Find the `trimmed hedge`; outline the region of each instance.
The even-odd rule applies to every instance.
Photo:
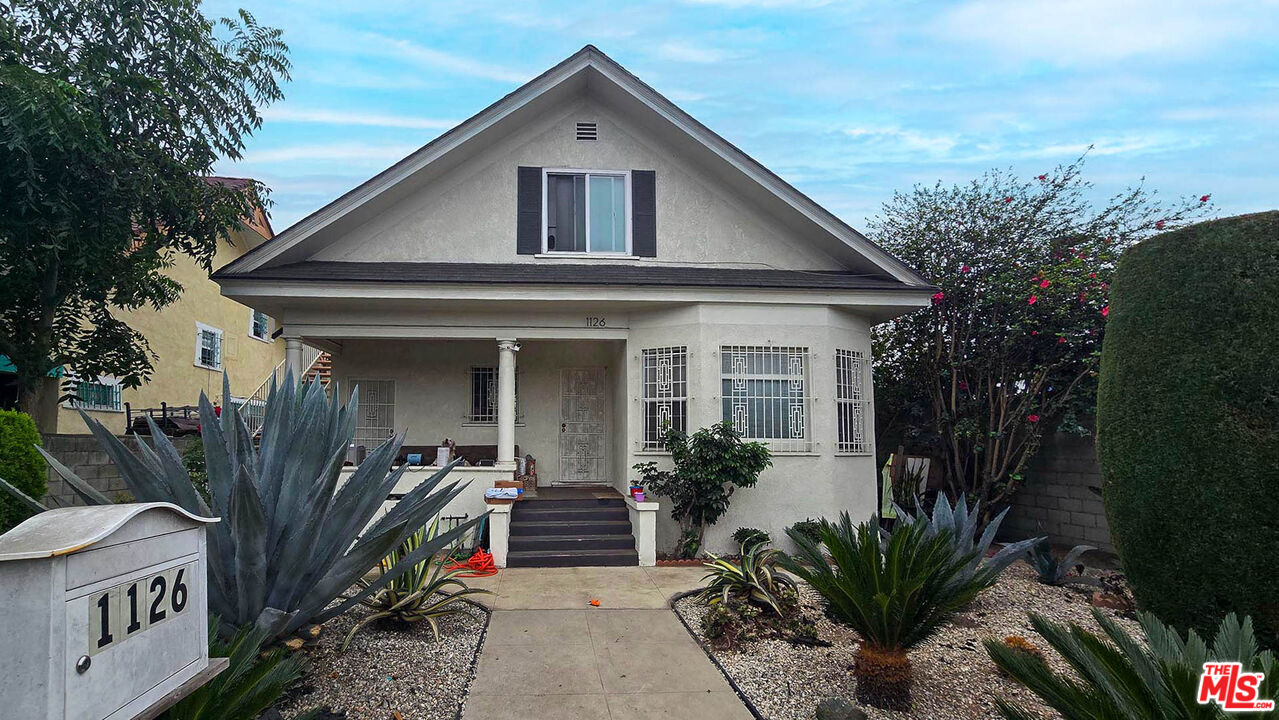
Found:
[[[0,410],[0,477],[38,501],[46,494],[46,463],[34,446],[41,444],[41,438],[33,419],[24,413],[10,410]],[[0,491],[0,532],[5,532],[29,517],[30,511],[5,492]]]
[[[1097,446],[1107,515],[1115,543],[1138,603],[1173,625],[1211,634],[1228,611],[1251,614],[1271,644],[1279,631],[1279,212],[1269,212],[1202,223],[1152,238],[1129,249],[1121,259],[1113,287],[1099,377]]]

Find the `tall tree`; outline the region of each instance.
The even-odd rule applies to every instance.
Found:
[[[206,181],[216,159],[241,157],[245,139],[262,124],[259,108],[284,97],[279,84],[288,79],[289,64],[280,30],[261,26],[246,12],[214,22],[202,16],[198,0],[0,0],[0,277],[0,351],[17,366],[21,406],[47,423],[61,393],[50,371],[60,367],[77,377],[114,376],[134,388],[150,377],[154,355],[143,336],[116,317],[115,313],[149,306],[158,310],[178,298],[182,286],[164,273],[180,252],[209,270],[219,242],[266,197],[259,183],[236,187]]]
[[[1130,244],[1203,215],[1209,210],[1209,195],[1166,203],[1138,184],[1096,207],[1089,200],[1092,185],[1082,178],[1083,158],[1027,181],[1002,171],[991,171],[963,186],[917,186],[907,193],[896,193],[869,227],[878,242],[940,286],[929,308],[881,326],[875,330],[877,443],[881,457],[902,444],[940,460],[948,494],[967,496],[995,512],[1016,490],[1044,432],[1054,428],[1084,432],[1079,420],[1093,413],[1100,348],[1108,310],[1108,290],[1119,254]]]

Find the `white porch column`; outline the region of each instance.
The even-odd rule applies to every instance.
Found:
[[[515,338],[506,339],[498,338],[499,349],[497,421],[497,449],[496,466],[512,469],[516,468],[515,453],[516,395],[515,387],[516,367],[516,354],[520,348]]]
[[[303,372],[302,364],[303,344],[299,337],[285,337],[285,343],[286,347],[285,368],[287,372],[291,372],[294,382],[298,381],[301,373]]]

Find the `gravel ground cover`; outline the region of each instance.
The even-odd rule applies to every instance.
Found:
[[[483,609],[466,603],[466,611],[440,620],[440,640],[436,642],[428,624],[424,622],[402,626],[374,623],[357,632],[345,653],[339,649],[351,627],[369,611],[361,606],[326,623],[316,646],[304,650],[308,657],[308,670],[279,708],[287,718],[297,711],[313,707],[330,707],[334,712],[345,711],[349,720],[391,720],[395,711],[404,720],[451,720],[456,717],[474,675],[474,665],[490,613]]]
[[[1023,636],[1045,652],[1049,664],[1061,671],[1069,667],[1030,626],[1026,612],[1034,611],[1057,622],[1076,622],[1099,632],[1088,604],[1091,588],[1052,587],[1038,583],[1032,569],[1018,562],[1004,572],[996,585],[979,596],[962,614],[910,654],[914,670],[913,707],[909,714],[863,707],[868,717],[883,720],[914,718],[942,720],[996,717],[994,699],[1001,696],[1049,718],[1059,717],[1023,688],[999,674],[980,641],[985,638],[1001,639],[1012,634]],[[806,612],[817,619],[818,637],[834,644],[829,648],[797,646],[782,640],[766,640],[748,643],[736,651],[709,651],[764,717],[770,720],[812,720],[818,701],[831,696],[853,697],[852,657],[859,639],[853,631],[824,617],[819,595],[801,583],[801,602]],[[701,641],[701,619],[707,609],[691,597],[678,600],[675,609]],[[1132,633],[1141,636],[1136,622],[1104,609]]]

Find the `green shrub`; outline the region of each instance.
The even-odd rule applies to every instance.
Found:
[[[748,545],[766,544],[771,544],[772,540],[770,535],[765,531],[754,528],[742,527],[734,531],[732,538],[738,545],[744,548]]]
[[[1069,664],[1074,671],[1064,674],[1053,671],[1041,655],[990,638],[983,641],[992,660],[1005,673],[1034,693],[1067,720],[1091,720],[1114,718],[1129,720],[1225,720],[1228,716],[1218,704],[1198,704],[1198,682],[1204,663],[1238,661],[1244,672],[1262,672],[1265,676],[1259,688],[1258,699],[1273,699],[1279,690],[1279,666],[1270,651],[1259,652],[1250,618],[1241,623],[1233,613],[1227,616],[1208,644],[1193,631],[1185,638],[1150,613],[1141,613],[1140,620],[1144,638],[1140,643],[1109,617],[1094,608],[1093,615],[1105,634],[1104,639],[1075,624],[1063,626],[1032,613],[1029,617],[1034,628]],[[1040,718],[1003,699],[997,699],[998,709],[1005,720],[1034,720]],[[1237,717],[1259,717],[1248,712]]]
[[[0,410],[0,477],[35,500],[41,500],[46,492],[46,466],[36,446],[41,445],[41,438],[32,417],[18,411]],[[0,532],[4,532],[20,523],[34,513],[31,509],[7,493],[0,493]]]
[[[782,598],[782,590],[796,591],[796,585],[790,577],[777,571],[776,565],[782,556],[781,551],[757,542],[752,545],[742,545],[740,563],[734,563],[710,554],[711,561],[704,564],[710,572],[702,579],[710,581],[698,597],[709,605],[726,604],[735,599],[751,603],[772,611],[777,616],[785,615],[788,608]]]
[[[1101,362],[1098,397],[1098,450],[1108,520],[1122,564],[1139,605],[1179,628],[1210,632],[1229,611],[1256,618],[1259,634],[1273,643],[1279,627],[1279,573],[1273,569],[1279,546],[1279,335],[1279,211],[1202,223],[1143,242],[1123,254],[1115,280]]]
[[[187,441],[182,453],[182,463],[190,475],[192,484],[207,503],[212,501],[208,486],[208,477],[203,443],[199,437],[190,437]]]
[[[958,555],[950,527],[933,532],[929,523],[898,523],[882,543],[875,519],[855,526],[845,511],[837,524],[821,521],[821,538],[830,558],[808,537],[792,529],[788,534],[800,550],[784,563],[786,568],[807,582],[828,602],[828,614],[851,627],[864,639],[855,654],[853,671],[858,702],[892,710],[910,710],[913,673],[908,651],[930,636],[988,586],[986,572],[971,572],[972,560],[981,558],[975,548]]]
[[[822,521],[818,519],[813,519],[809,518],[795,523],[787,530],[788,535],[798,534],[809,539],[815,543],[821,543],[821,531]]]

